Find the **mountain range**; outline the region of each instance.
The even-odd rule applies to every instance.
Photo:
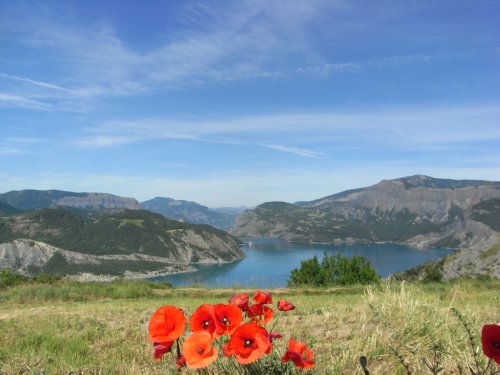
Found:
[[[239,237],[275,237],[295,242],[318,243],[384,242],[397,242],[419,247],[445,247],[464,250],[449,259],[444,271],[446,276],[489,274],[500,276],[500,253],[495,246],[499,241],[500,197],[500,182],[469,180],[449,180],[417,175],[390,180],[384,180],[372,186],[347,191],[311,201],[303,201],[293,204],[282,202],[270,202],[264,203],[251,210],[244,211],[237,219],[231,233]]]
[[[164,197],[158,197],[139,203],[136,199],[123,197],[105,193],[72,192],[59,190],[36,190],[28,189],[19,191],[11,191],[0,195],[0,215],[36,209],[63,207],[91,215],[103,210],[124,209],[142,209],[158,213],[167,218],[193,224],[206,224],[224,230],[230,229],[239,213],[243,211],[245,207],[236,208],[230,207],[210,208],[192,201],[180,200]]]
[[[420,247],[445,247],[461,250],[441,263],[445,277],[466,276],[482,274],[500,276],[500,182],[488,181],[439,179],[421,175],[384,180],[372,186],[345,191],[315,200],[292,203],[280,202],[266,202],[252,209],[234,208],[212,209],[194,202],[159,197],[140,203],[135,198],[126,198],[104,193],[78,193],[55,190],[33,190],[11,191],[0,196],[0,260],[10,256],[9,264],[24,264],[24,271],[30,266],[23,263],[29,248],[43,250],[52,257],[56,253],[63,256],[71,271],[86,267],[71,265],[78,257],[65,251],[86,254],[86,261],[102,264],[109,268],[110,257],[120,257],[123,271],[149,261],[166,264],[180,264],[183,269],[196,262],[223,262],[238,259],[243,256],[232,236],[211,226],[229,230],[234,237],[275,237],[295,242],[316,243],[394,242]],[[24,254],[22,259],[14,256],[14,249]],[[190,226],[189,222],[209,225]],[[130,260],[141,261],[132,267]],[[223,253],[216,254],[219,247]],[[161,257],[156,259],[143,257]]]

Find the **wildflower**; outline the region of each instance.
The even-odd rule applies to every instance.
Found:
[[[253,320],[255,322],[261,325],[265,325],[266,324],[270,321],[274,314],[274,311],[270,307],[262,305],[263,304],[254,304],[252,305],[251,305],[247,312],[247,316]]]
[[[179,371],[184,367],[186,366],[186,360],[184,355],[181,355],[177,360],[176,358],[175,364]]]
[[[254,362],[264,354],[268,354],[272,350],[272,345],[268,339],[269,334],[265,329],[253,322],[247,322],[249,323],[242,324],[235,332],[230,339],[228,343],[224,345],[223,350],[225,355],[228,356],[235,355],[237,362],[241,364],[248,364]]]
[[[167,343],[172,342],[179,338],[184,333],[186,321],[183,311],[174,306],[168,305],[161,307],[153,314],[149,323],[149,340],[154,343]]]
[[[486,356],[494,360],[498,364],[500,364],[500,325],[493,324],[483,325],[481,337],[483,351]]]
[[[214,338],[216,327],[216,322],[214,316],[214,306],[210,304],[204,304],[199,306],[191,316],[189,322],[190,329],[194,332],[204,331],[209,333]]]
[[[230,298],[228,302],[231,304],[238,306],[242,311],[247,311],[249,302],[249,298],[247,294],[243,293],[242,293],[234,295]]]
[[[242,321],[242,313],[240,309],[235,305],[229,304],[218,304],[214,306],[214,314],[216,327],[216,331],[217,335],[221,335],[225,334],[232,335],[241,323]]]
[[[277,306],[279,311],[288,311],[293,310],[295,309],[295,305],[293,305],[290,301],[284,300],[279,300]]]
[[[159,343],[154,343],[154,358],[158,360],[162,358],[164,354],[169,352],[170,351],[173,344],[173,340],[169,342]]]
[[[200,331],[192,334],[185,339],[182,347],[183,349],[183,353],[187,366],[193,369],[198,369],[209,365],[218,358],[218,353],[216,349],[210,346],[210,344],[212,337],[208,332]]]
[[[259,290],[257,290],[254,295],[253,298],[253,299],[256,303],[263,304],[272,304],[273,302],[270,292],[263,292]]]
[[[283,337],[282,336],[280,333],[276,332],[269,332],[268,337],[269,341],[272,343],[274,339],[278,339]]]
[[[315,363],[313,360],[314,356],[311,350],[307,347],[305,343],[301,342],[297,342],[290,338],[289,343],[288,350],[282,358],[282,362],[286,362],[290,360],[294,362],[295,366],[302,369],[308,369],[313,367]]]

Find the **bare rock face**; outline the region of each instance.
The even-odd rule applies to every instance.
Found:
[[[490,238],[488,242],[481,247],[474,247],[462,250],[448,257],[443,266],[443,279],[447,280],[458,277],[470,277],[487,276],[500,278],[500,237],[496,235],[496,238]]]
[[[83,263],[89,263],[96,264],[100,262],[94,256],[60,249],[42,242],[25,239],[21,239],[6,243],[0,244],[0,269],[10,269],[23,274],[29,274],[29,268],[34,267],[42,268],[56,253],[62,254],[67,261],[74,264]]]
[[[73,207],[83,209],[140,209],[138,201],[133,198],[127,198],[105,193],[81,193],[58,190],[28,190],[12,191],[6,193],[0,194],[0,201],[21,210],[30,210],[47,208],[60,206]]]
[[[80,197],[78,196],[67,196],[53,201],[51,206],[63,206],[80,208],[85,209],[94,209],[111,208],[124,209],[140,209],[139,203],[136,199],[116,196],[111,194],[103,193],[85,193],[85,195]]]

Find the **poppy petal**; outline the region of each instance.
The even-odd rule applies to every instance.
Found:
[[[277,308],[278,306],[278,310],[283,311],[287,311],[294,310],[295,308],[295,307],[290,301],[284,300],[279,300],[278,303]]]
[[[254,295],[253,298],[253,299],[256,303],[263,304],[272,304],[273,302],[270,292],[263,292],[259,290],[257,290]]]
[[[154,358],[158,360],[160,360],[163,356],[165,354],[169,352],[170,351],[173,344],[173,340],[172,342],[156,343],[154,343]]]
[[[498,364],[500,364],[500,325],[492,324],[482,326],[481,338],[482,346],[484,354],[489,358],[493,360]]]
[[[204,331],[209,333],[214,338],[216,328],[216,324],[214,314],[214,306],[210,304],[204,304],[199,306],[191,316],[189,321],[189,325],[192,332]]]
[[[235,305],[231,304],[218,304],[214,306],[214,313],[216,328],[216,333],[219,335],[232,335],[240,325],[242,320],[242,313],[240,308]]]
[[[192,334],[185,339],[183,345],[183,352],[187,366],[193,369],[203,368],[209,365],[218,358],[218,353],[216,349],[210,346],[210,344],[212,337],[208,332],[200,331]]]
[[[153,315],[149,323],[149,340],[154,343],[157,342],[167,342],[174,341],[184,333],[186,321],[183,311],[174,306],[168,305],[159,308]]]

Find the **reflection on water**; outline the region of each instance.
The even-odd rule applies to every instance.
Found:
[[[251,246],[247,245],[242,248],[246,255],[245,259],[230,264],[214,265],[199,265],[196,272],[187,273],[153,278],[154,281],[165,280],[176,286],[199,285],[221,287],[239,286],[261,288],[285,287],[291,271],[300,266],[301,261],[316,256],[321,259],[325,251],[329,256],[338,253],[351,257],[357,255],[365,256],[381,276],[385,277],[393,273],[413,267],[424,262],[442,257],[453,252],[448,249],[418,249],[396,244],[365,244],[319,245],[287,243],[283,241],[267,239],[251,239]]]

